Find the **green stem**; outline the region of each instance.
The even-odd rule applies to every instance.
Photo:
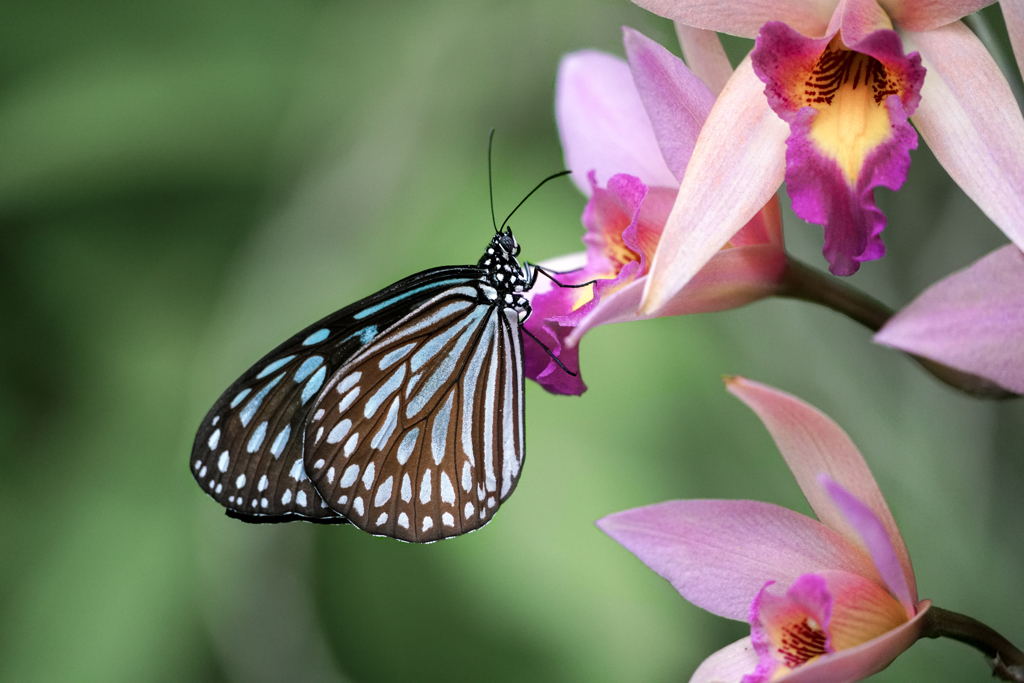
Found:
[[[924,631],[922,635],[930,638],[947,637],[969,645],[981,651],[992,668],[994,677],[1015,683],[1024,683],[1024,653],[992,628],[970,617],[936,607],[931,605],[924,617]]]
[[[877,332],[894,314],[893,310],[872,297],[843,281],[825,274],[787,255],[786,269],[775,295],[810,302],[825,306],[840,313],[865,326],[873,332]],[[986,379],[913,354],[908,354],[923,368],[945,384],[975,397],[990,399],[1003,399],[1014,398],[1018,395],[1008,391]]]

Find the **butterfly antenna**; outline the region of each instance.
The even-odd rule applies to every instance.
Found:
[[[508,221],[511,217],[525,202],[531,196],[545,184],[553,179],[570,174],[571,170],[564,170],[549,176],[543,180],[532,190],[524,197],[503,222],[499,231],[503,230]]]
[[[495,233],[499,232],[497,226],[494,211],[493,192],[492,169],[491,155],[492,151],[493,140],[495,129],[491,128],[489,135],[488,150],[488,176],[489,186],[490,206],[492,218],[492,225],[494,225]]]

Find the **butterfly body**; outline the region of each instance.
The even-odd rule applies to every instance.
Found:
[[[250,521],[275,522],[302,519],[331,523],[349,522],[368,532],[414,542],[429,542],[471,531],[487,523],[516,486],[524,458],[522,322],[531,314],[524,292],[532,285],[530,271],[515,260],[520,249],[510,229],[496,234],[477,265],[436,268],[410,276],[305,328],[265,356],[225,391],[203,420],[193,445],[191,470],[202,488],[233,515]]]

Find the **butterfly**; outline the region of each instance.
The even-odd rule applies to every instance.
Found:
[[[526,295],[543,269],[517,260],[521,249],[505,219],[476,265],[433,268],[405,278],[308,326],[271,351],[236,380],[212,406],[198,429],[191,453],[191,470],[199,485],[234,517],[250,522],[271,523],[301,520],[331,524],[350,523],[370,533],[423,544],[473,531],[487,523],[516,487],[525,460],[523,324],[532,311]],[[565,171],[544,179],[515,209],[546,182],[569,172]]]

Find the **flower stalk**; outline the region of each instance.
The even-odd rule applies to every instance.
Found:
[[[787,255],[785,268],[776,296],[792,298],[825,306],[846,316],[876,333],[894,314],[893,310],[881,302],[847,283],[811,267]],[[1001,400],[1019,396],[980,376],[959,370],[918,355],[908,354],[923,368],[942,382],[953,388],[975,397]]]
[[[992,669],[994,678],[1015,683],[1024,683],[1024,653],[992,628],[970,617],[954,612],[932,606],[925,616],[922,637],[935,638],[944,637],[953,639],[971,646],[982,652]]]

